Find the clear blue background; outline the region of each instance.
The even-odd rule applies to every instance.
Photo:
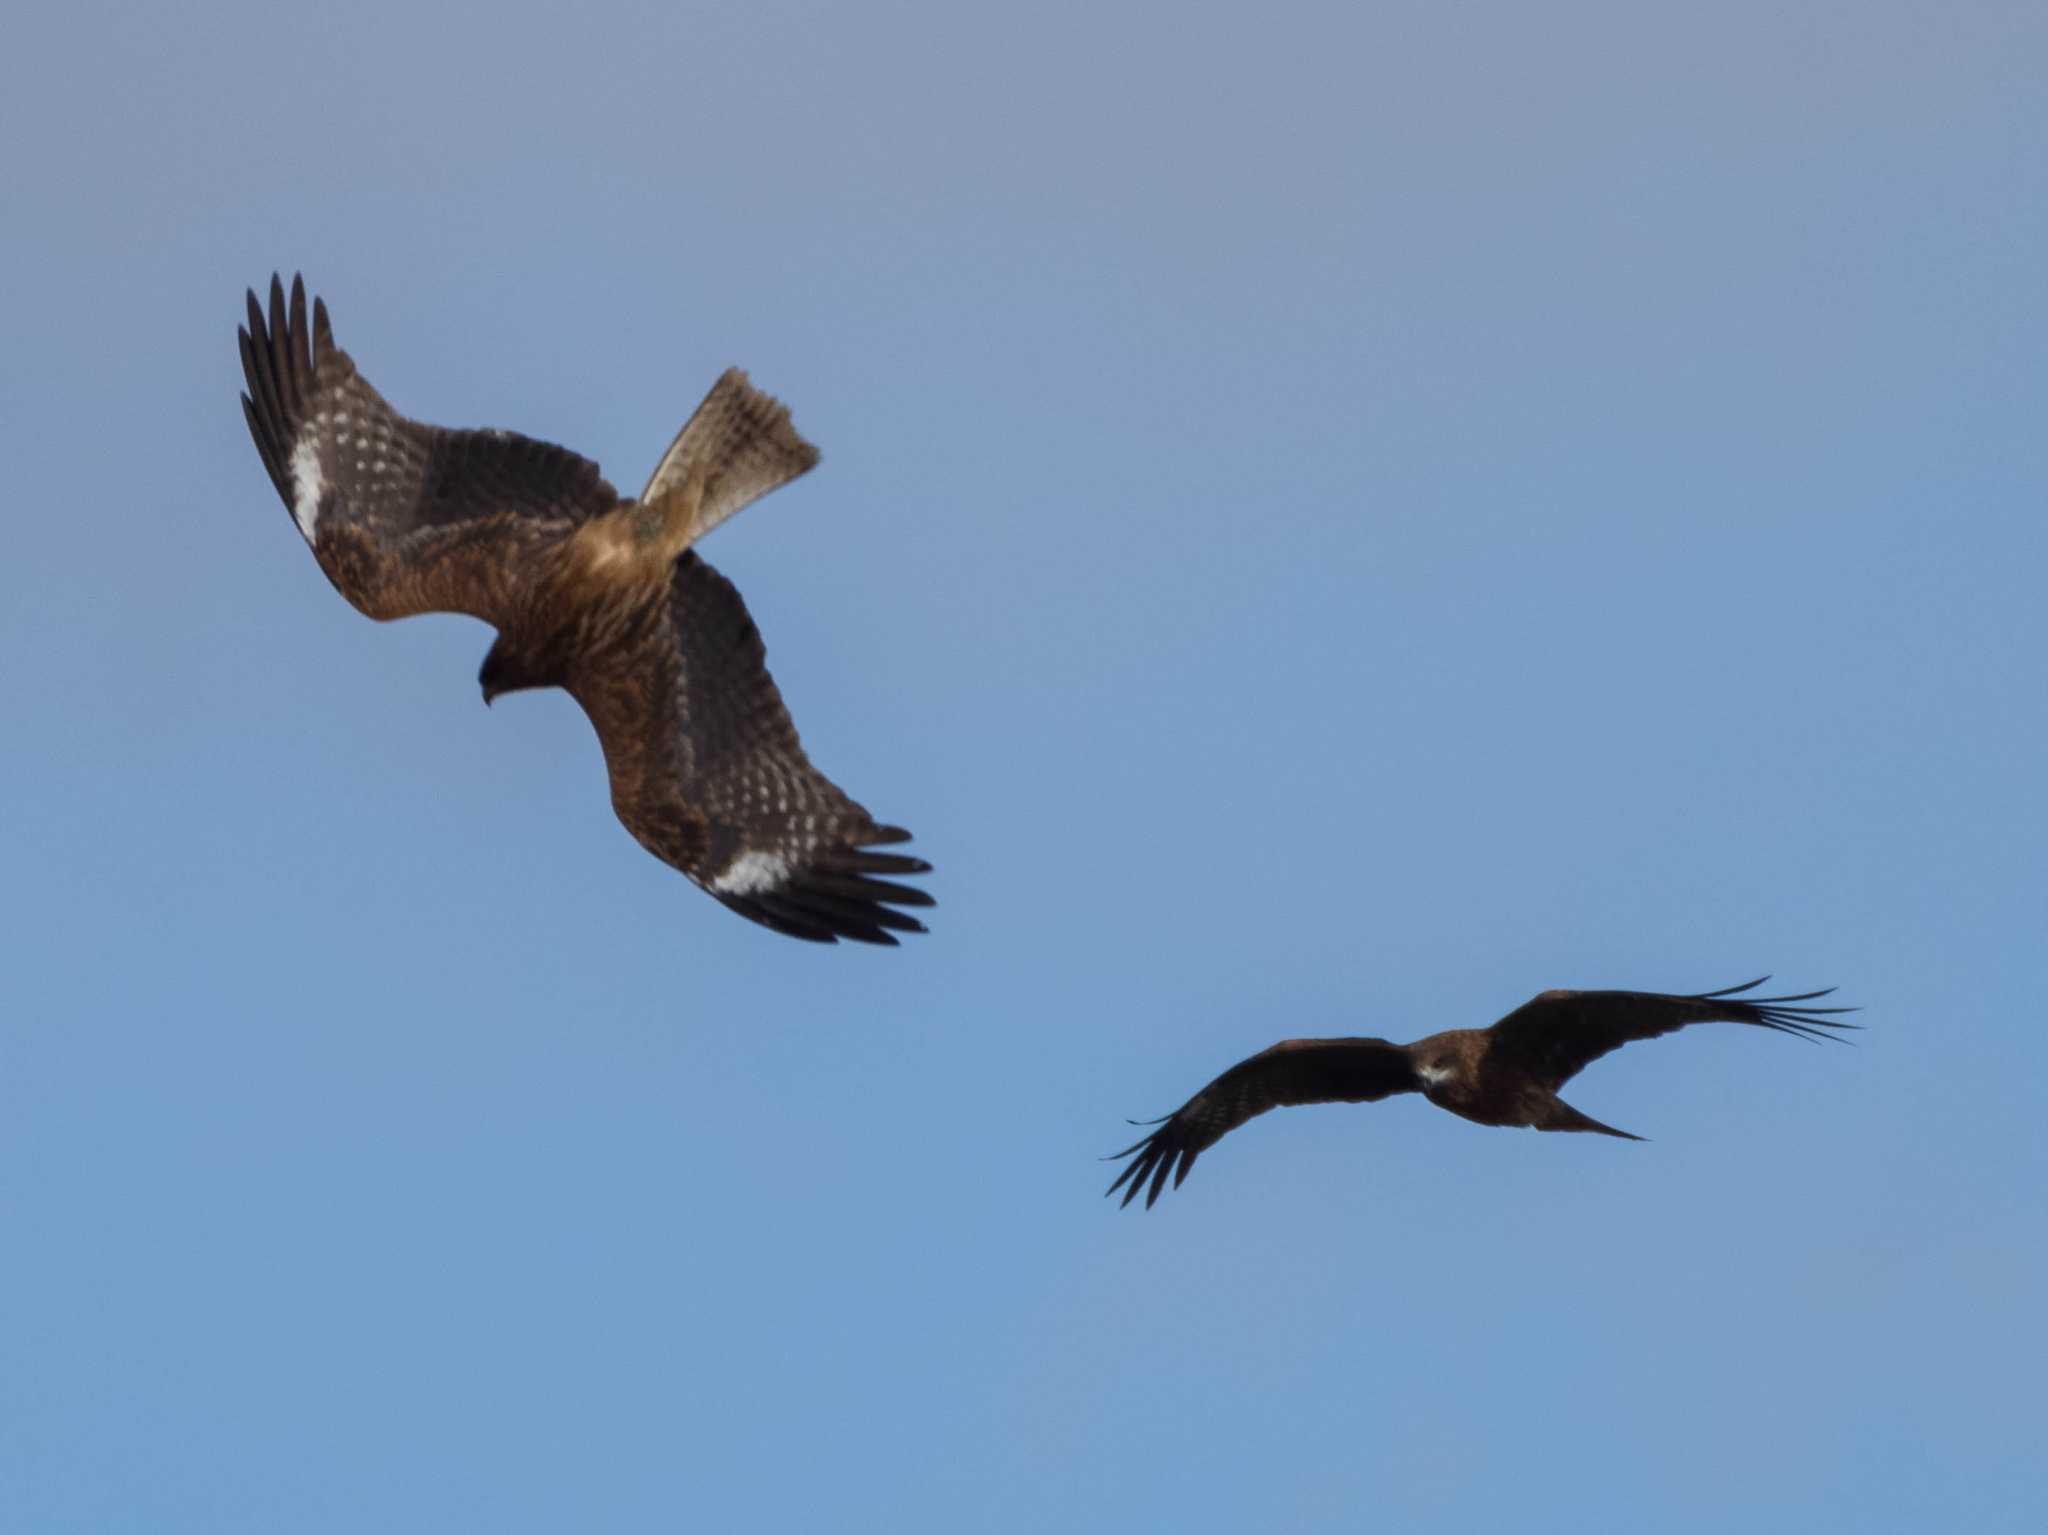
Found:
[[[810,6],[45,6],[12,18],[0,72],[0,414],[7,451],[0,914],[0,1528],[27,1531],[742,1529],[2040,1529],[2044,1517],[2042,987],[2048,922],[2042,515],[2048,486],[2048,13],[2038,3]],[[705,551],[745,592],[813,755],[937,864],[934,933],[896,953],[803,947],[738,922],[637,849],[612,818],[595,740],[563,694],[479,706],[483,627],[451,616],[373,627],[329,590],[262,474],[236,405],[241,290],[302,266],[344,343],[401,410],[566,441],[633,490],[721,367],[745,364],[825,450],[823,468],[713,535]],[[1230,1139],[1151,1214],[1098,1198],[1128,1127],[1277,1037],[1478,1026],[1548,985],[1705,989],[1768,971],[1868,1007],[1858,1049],[1710,1028],[1603,1060],[1570,1097],[1651,1144],[1480,1130],[1413,1101],[1272,1115]]]

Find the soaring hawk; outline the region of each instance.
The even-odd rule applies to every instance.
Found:
[[[1158,1198],[1170,1173],[1177,1188],[1201,1153],[1237,1126],[1275,1107],[1328,1102],[1366,1102],[1417,1090],[1438,1106],[1479,1124],[1600,1133],[1636,1141],[1642,1138],[1597,1122],[1557,1098],[1558,1089],[1587,1065],[1627,1043],[1656,1037],[1695,1023],[1733,1021],[1811,1038],[1840,1038],[1826,1031],[1858,1027],[1830,1017],[1856,1009],[1800,1006],[1831,994],[1832,989],[1784,997],[1741,998],[1769,977],[1724,990],[1691,996],[1615,991],[1547,990],[1486,1029],[1450,1030],[1402,1046],[1376,1037],[1285,1040],[1227,1070],[1162,1122],[1159,1130],[1111,1158],[1134,1157],[1106,1192],[1125,1186],[1124,1206],[1145,1188],[1148,1208]]]
[[[500,431],[449,430],[395,412],[335,344],[324,304],[315,299],[309,326],[304,283],[296,276],[288,298],[274,275],[267,320],[252,290],[240,339],[248,426],[270,478],[330,581],[356,608],[381,621],[434,610],[472,614],[499,631],[479,673],[484,700],[518,689],[560,685],[580,704],[599,734],[617,817],[644,847],[743,916],[793,938],[890,944],[924,926],[899,908],[932,906],[928,893],[887,878],[929,872],[924,860],[871,849],[908,840],[907,831],[878,823],[810,763],[765,664],[765,647],[737,591],[690,547],[733,513],[816,465],[818,452],[795,431],[787,409],[729,369],[673,441],[638,499],[622,500],[593,463],[559,446]]]

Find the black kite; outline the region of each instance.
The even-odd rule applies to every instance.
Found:
[[[1840,1037],[1827,1031],[1858,1027],[1827,1017],[1856,1009],[1800,1006],[1831,994],[1832,989],[1790,996],[1742,999],[1768,977],[1724,990],[1691,996],[1615,991],[1547,990],[1486,1029],[1448,1030],[1402,1046],[1376,1037],[1285,1040],[1227,1070],[1159,1124],[1161,1128],[1113,1157],[1134,1157],[1106,1192],[1125,1186],[1124,1206],[1145,1188],[1147,1208],[1160,1196],[1170,1172],[1177,1188],[1202,1152],[1239,1125],[1275,1107],[1330,1102],[1365,1102],[1420,1091],[1434,1104],[1479,1124],[1600,1133],[1636,1141],[1642,1138],[1597,1122],[1558,1099],[1558,1090],[1589,1063],[1631,1041],[1654,1038],[1697,1022],[1739,1022],[1815,1039]]]
[[[296,276],[288,299],[274,275],[267,319],[251,291],[240,341],[247,423],[270,478],[332,584],[359,610],[381,621],[435,610],[471,614],[499,630],[478,677],[486,700],[516,689],[560,685],[582,706],[601,740],[617,816],[642,845],[737,912],[780,933],[825,943],[844,938],[885,945],[924,926],[897,908],[933,905],[928,893],[878,877],[927,873],[924,860],[868,849],[909,839],[905,830],[877,823],[810,763],[765,665],[765,647],[738,594],[690,545],[750,502],[814,467],[818,452],[795,431],[787,409],[729,369],[678,434],[639,499],[622,500],[593,463],[561,447],[502,431],[447,430],[408,419],[389,407],[334,342],[325,305],[315,299],[309,326],[304,285]]]

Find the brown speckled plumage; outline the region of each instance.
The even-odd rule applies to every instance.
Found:
[[[899,908],[931,906],[928,893],[892,879],[927,872],[924,860],[871,849],[907,840],[907,832],[877,823],[810,763],[765,664],[765,649],[739,595],[689,545],[751,501],[815,466],[818,452],[795,431],[787,409],[729,369],[669,447],[640,499],[623,501],[593,463],[559,446],[504,432],[447,430],[394,412],[335,344],[325,306],[273,277],[267,315],[252,291],[240,339],[246,419],[267,472],[331,582],[356,608],[379,620],[438,610],[472,614],[499,630],[481,674],[486,698],[525,687],[561,685],[583,706],[601,739],[617,815],[640,843],[745,917],[797,938],[887,943],[923,925]]]
[[[1177,1188],[1201,1153],[1239,1125],[1275,1107],[1328,1102],[1366,1102],[1421,1091],[1432,1103],[1477,1123],[1639,1138],[1591,1119],[1557,1098],[1558,1089],[1591,1062],[1629,1042],[1657,1037],[1698,1022],[1740,1022],[1810,1038],[1838,1037],[1828,1031],[1857,1027],[1830,1017],[1854,1009],[1802,1006],[1830,994],[1829,990],[1782,997],[1744,997],[1763,980],[1715,992],[1683,995],[1612,991],[1547,990],[1486,1029],[1451,1030],[1403,1046],[1378,1038],[1299,1039],[1283,1041],[1227,1070],[1160,1124],[1160,1129],[1114,1156],[1132,1159],[1106,1192],[1125,1187],[1124,1206],[1144,1190],[1148,1207],[1159,1198],[1170,1173]]]

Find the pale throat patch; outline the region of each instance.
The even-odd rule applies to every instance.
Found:
[[[315,529],[320,505],[325,489],[316,439],[309,435],[302,437],[294,451],[290,465],[293,487],[292,515],[302,535],[311,546],[315,540]]]
[[[746,895],[774,888],[785,880],[791,871],[791,866],[784,858],[776,854],[756,850],[744,853],[710,882],[710,889],[721,894]]]
[[[1416,1069],[1418,1076],[1427,1084],[1431,1086],[1438,1085],[1450,1079],[1453,1074],[1451,1069],[1439,1066],[1427,1065],[1419,1065]]]

